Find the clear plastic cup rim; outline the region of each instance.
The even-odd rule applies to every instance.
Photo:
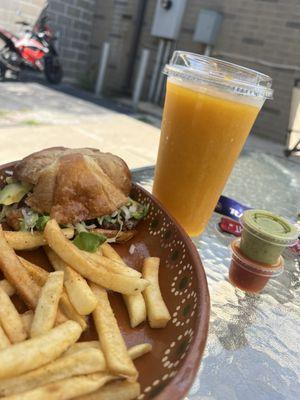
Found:
[[[272,79],[269,76],[254,70],[225,61],[210,57],[193,53],[181,51],[175,51],[169,63],[165,67],[163,71],[167,76],[179,78],[184,81],[210,85],[231,93],[244,96],[255,97],[263,99],[273,99]]]
[[[256,275],[269,278],[279,276],[283,272],[284,266],[284,260],[281,255],[278,260],[275,264],[269,266],[266,264],[256,262],[251,260],[245,256],[241,254],[240,250],[236,250],[240,248],[240,239],[235,239],[231,244],[232,260],[238,263],[238,266],[247,271]]]

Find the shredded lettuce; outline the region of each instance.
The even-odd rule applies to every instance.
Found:
[[[42,232],[43,232],[47,223],[50,219],[50,216],[48,215],[40,215],[37,220],[35,225],[36,229]]]
[[[110,215],[100,216],[102,217],[97,218],[98,224],[101,226],[105,225],[105,223],[116,225],[116,229],[117,228],[121,230],[125,222],[130,226],[130,222],[141,220],[143,218],[147,215],[149,208],[149,204],[141,204],[131,199],[130,198],[126,205],[122,206],[121,208]]]
[[[31,231],[31,232],[35,229],[39,231],[44,231],[45,227],[47,223],[50,219],[50,215],[40,215],[36,212],[33,210],[29,208],[22,208],[21,212],[22,212],[23,217],[21,221],[20,222],[20,227],[22,231]]]
[[[78,233],[73,241],[73,244],[77,246],[80,250],[83,250],[88,252],[92,252],[92,253],[97,251],[98,247],[106,241],[106,237],[103,235],[96,233],[81,231],[82,232]]]
[[[23,218],[20,223],[20,227],[22,231],[30,231],[32,232],[35,227],[39,217],[38,213],[37,213],[31,209],[26,208],[22,208],[21,213],[22,211]]]

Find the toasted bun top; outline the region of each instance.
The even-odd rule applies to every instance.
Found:
[[[131,175],[127,165],[122,159],[112,154],[89,148],[73,149],[55,147],[34,153],[21,160],[15,167],[14,175],[18,180],[30,183],[34,185],[32,194],[27,197],[26,204],[41,213],[48,213],[60,223],[73,223],[94,218],[112,213],[127,202],[131,186]]]

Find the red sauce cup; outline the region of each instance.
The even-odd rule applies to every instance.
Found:
[[[240,250],[240,239],[236,239],[231,243],[232,259],[229,271],[229,281],[235,286],[244,291],[254,293],[259,293],[267,284],[270,278],[276,277],[282,273],[284,266],[284,261],[282,256],[280,256],[276,264],[270,265],[256,262],[243,255]]]

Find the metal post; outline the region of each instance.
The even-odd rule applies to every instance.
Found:
[[[158,82],[154,98],[154,103],[158,104],[160,99],[164,81],[165,78],[161,70],[168,61],[170,54],[172,42],[171,40],[168,40],[166,44],[162,60],[162,65],[159,71],[160,73],[159,77],[158,78]]]
[[[102,47],[101,56],[99,62],[99,67],[97,79],[95,89],[95,95],[97,96],[101,95],[103,91],[104,81],[106,73],[109,55],[110,49],[110,43],[106,42],[104,42]]]
[[[161,60],[164,48],[165,43],[164,39],[160,39],[159,44],[157,55],[154,68],[149,90],[148,99],[150,101],[152,100],[154,95],[158,77],[159,71],[160,73],[161,64]]]
[[[139,101],[140,99],[147,68],[150,52],[147,48],[142,50],[141,58],[137,75],[133,90],[132,103],[134,110],[137,110]]]
[[[212,51],[212,46],[210,45],[206,45],[204,53],[205,56],[210,56]]]

